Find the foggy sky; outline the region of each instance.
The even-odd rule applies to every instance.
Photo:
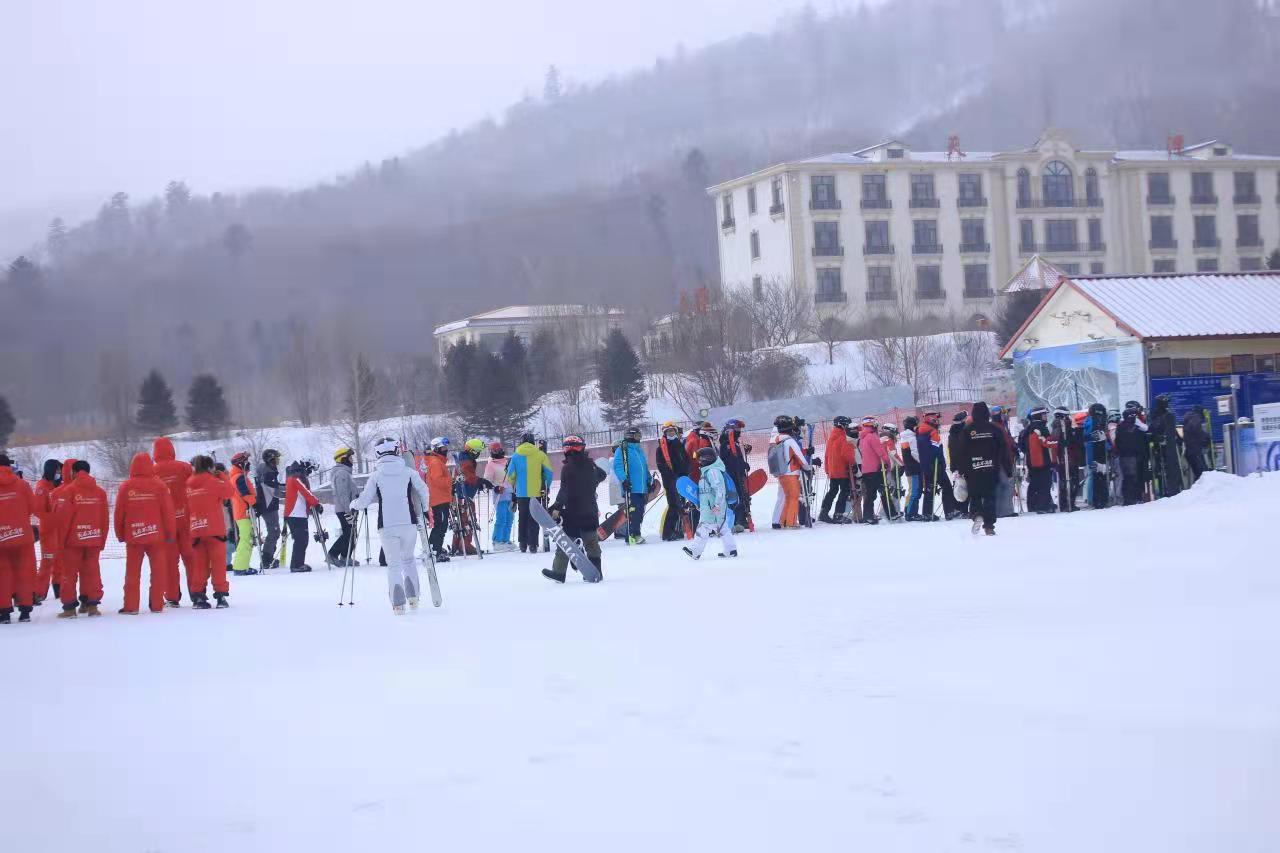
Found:
[[[526,92],[540,96],[545,68],[554,62],[570,81],[588,82],[653,62],[682,44],[689,49],[747,31],[765,30],[802,0],[648,0],[641,4],[588,0],[496,0],[485,2],[414,0],[6,0],[0,3],[0,93],[5,129],[0,134],[0,209],[102,198],[121,188],[140,198],[158,194],[169,179],[185,179],[196,192],[305,184],[411,148],[502,110]]]

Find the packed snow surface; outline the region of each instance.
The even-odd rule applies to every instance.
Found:
[[[8,849],[27,851],[337,851],[411,849],[522,851],[1114,851],[1262,853],[1280,848],[1280,577],[1273,547],[1280,475],[1239,480],[1215,473],[1186,494],[1154,505],[1001,521],[996,538],[971,537],[967,522],[760,532],[740,537],[741,559],[689,561],[675,544],[605,544],[605,583],[556,586],[539,576],[550,555],[502,554],[442,566],[445,606],[395,618],[378,567],[359,569],[354,608],[336,606],[341,570],[327,573],[313,545],[314,574],[232,579],[232,610],[118,617],[120,563],[109,564],[104,619],[58,622],[47,604],[31,625],[0,626],[9,693],[0,710],[8,749],[0,786]]]

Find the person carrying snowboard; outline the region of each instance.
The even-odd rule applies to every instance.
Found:
[[[574,434],[562,439],[563,460],[559,490],[549,510],[569,538],[578,540],[591,563],[602,572],[602,554],[599,541],[598,528],[600,523],[597,495],[598,484],[607,478],[607,474],[589,458],[584,440]],[[570,557],[557,547],[551,568],[542,570],[543,576],[558,583],[565,583]]]
[[[485,479],[492,483],[495,506],[495,518],[492,539],[494,545],[512,546],[511,535],[513,516],[512,492],[507,483],[507,475],[508,461],[501,441],[493,441],[489,446],[490,458],[485,468]]]
[[[535,444],[534,434],[526,432],[522,437],[508,466],[507,482],[512,488],[518,511],[518,540],[521,553],[539,553],[541,529],[529,510],[530,501],[541,500],[549,491],[553,476],[549,458],[545,452]]]
[[[667,507],[663,518],[662,541],[674,541],[685,538],[682,523],[684,508],[682,499],[678,492],[677,483],[680,477],[691,476],[689,458],[679,429],[674,422],[669,421],[663,424],[655,453],[655,463],[662,482]]]
[[[643,544],[642,523],[647,502],[650,476],[647,460],[641,441],[641,434],[639,428],[631,427],[626,430],[623,441],[617,447],[613,456],[613,470],[622,488],[629,496],[626,503],[628,512],[628,543],[634,545]]]
[[[721,459],[738,495],[738,503],[735,509],[734,533],[740,533],[751,527],[751,499],[748,481],[750,470],[749,457],[751,446],[743,444],[740,436],[746,424],[740,419],[734,418],[726,422],[720,436],[719,442]]]
[[[736,558],[738,554],[730,517],[728,475],[723,464],[713,448],[701,448],[698,460],[702,473],[698,486],[699,495],[700,522],[692,545],[683,547],[683,551],[693,559],[699,560],[711,536],[718,533],[721,540],[721,557]]]
[[[852,422],[848,416],[840,415],[833,418],[833,427],[828,437],[824,452],[824,463],[829,481],[829,485],[823,499],[818,520],[830,524],[846,524],[852,521],[844,515],[850,497],[855,455],[854,447],[848,439],[848,430]],[[833,503],[835,515],[832,516]]]
[[[378,503],[377,526],[386,560],[389,599],[394,613],[403,614],[407,605],[414,609],[418,608],[420,584],[414,550],[419,537],[420,510],[429,506],[430,500],[427,487],[422,478],[400,455],[400,443],[392,437],[383,437],[373,444],[377,459],[361,493],[351,503],[347,521],[354,523],[356,513]]]

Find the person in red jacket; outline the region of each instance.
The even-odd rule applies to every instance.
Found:
[[[55,459],[48,459],[44,464],[42,476],[37,482],[33,491],[37,506],[35,515],[38,523],[40,550],[40,558],[35,579],[33,592],[36,606],[42,603],[48,595],[51,581],[53,586],[54,598],[58,597],[59,582],[56,571],[55,532],[52,510],[51,494],[62,482],[62,462]]]
[[[144,555],[150,567],[149,608],[153,613],[164,610],[168,554],[175,542],[175,520],[172,500],[167,486],[154,475],[154,466],[148,453],[137,453],[131,462],[130,477],[122,483],[117,493],[114,515],[114,530],[117,540],[126,544],[126,567],[124,583],[124,604],[120,614],[138,615],[141,565]]]
[[[712,423],[704,421],[689,432],[685,441],[686,454],[689,460],[689,478],[697,484],[700,480],[700,467],[698,461],[698,450],[705,447],[714,447],[713,441],[717,437]]]
[[[852,423],[849,417],[841,415],[833,418],[833,426],[826,443],[824,464],[829,480],[829,485],[823,500],[818,520],[825,523],[844,524],[853,522],[844,515],[850,497],[855,455],[855,448],[849,441],[848,431]],[[833,503],[835,515],[831,515]]]
[[[164,570],[164,595],[167,607],[181,607],[183,585],[179,567],[179,557],[190,579],[195,561],[191,543],[187,505],[187,482],[194,472],[189,463],[177,459],[173,444],[168,438],[160,437],[155,440],[153,448],[153,467],[155,476],[168,487],[174,511],[175,533],[172,544],[166,548]]]
[[[215,462],[210,456],[200,455],[193,460],[193,474],[186,484],[186,499],[194,563],[188,569],[188,589],[194,609],[210,609],[206,588],[211,578],[218,609],[229,607],[226,597],[229,593],[226,559],[227,522],[223,504],[231,499],[236,491],[229,481],[215,474]]]
[[[1018,438],[1024,440],[1028,472],[1027,510],[1039,514],[1045,514],[1054,512],[1051,490],[1052,474],[1055,465],[1057,442],[1051,435],[1047,422],[1048,408],[1037,407],[1028,414],[1028,424]]]
[[[293,462],[286,469],[285,520],[293,543],[290,558],[290,572],[312,572],[311,567],[305,563],[309,532],[309,512],[314,509],[322,511],[321,503],[311,492],[307,481],[308,465],[302,462]]]
[[[74,476],[73,467],[77,460],[69,458],[62,462],[61,475],[57,486],[50,490],[48,498],[50,537],[49,547],[54,557],[54,564],[50,579],[53,586],[53,597],[61,601],[61,563],[59,558],[60,544],[63,539],[63,533],[58,526],[58,519],[55,512],[58,502],[63,491],[69,488]],[[42,547],[46,537],[42,531],[41,537]]]
[[[10,623],[15,597],[20,611],[19,622],[29,622],[34,601],[33,594],[35,583],[35,538],[30,519],[38,511],[39,505],[29,485],[13,471],[13,461],[5,453],[0,453],[0,624]]]
[[[55,492],[55,523],[59,537],[57,548],[61,563],[61,600],[64,608],[57,618],[75,618],[79,602],[79,613],[93,617],[102,615],[99,609],[103,594],[100,561],[100,554],[105,546],[110,524],[107,494],[90,474],[90,464],[85,461],[76,461],[72,467],[73,479]]]

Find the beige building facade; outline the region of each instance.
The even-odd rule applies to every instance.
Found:
[[[797,282],[812,292],[820,314],[835,314],[851,321],[875,312],[908,310],[917,316],[954,317],[965,324],[978,324],[993,313],[996,292],[1036,254],[1068,275],[1264,270],[1267,257],[1280,246],[1280,157],[1237,153],[1229,143],[1214,141],[1170,151],[1095,151],[1078,149],[1063,133],[1050,129],[1027,151],[1000,152],[919,151],[895,140],[858,151],[781,164],[710,188],[718,224],[721,281],[728,288],[759,288],[769,280]]]

